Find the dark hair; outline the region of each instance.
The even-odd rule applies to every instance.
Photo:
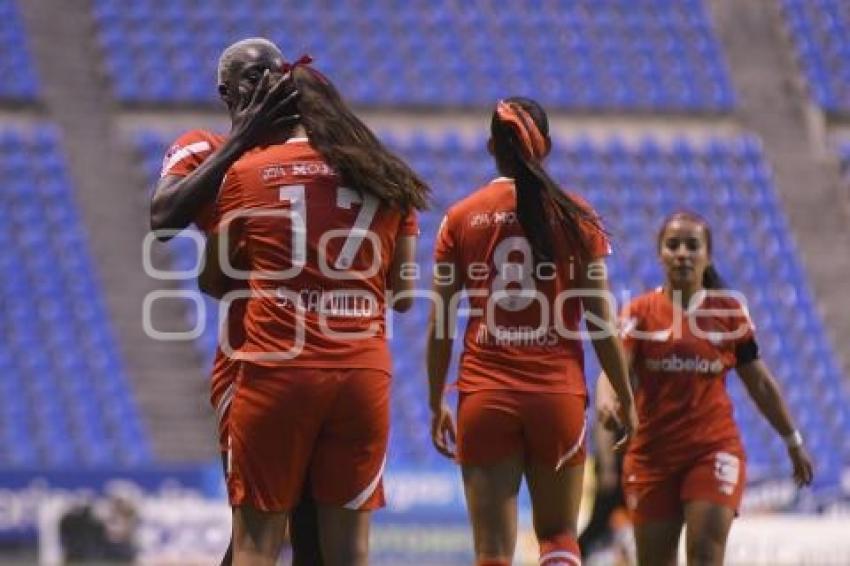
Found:
[[[565,250],[556,250],[553,245],[552,228],[560,227],[568,241],[579,251],[579,261],[589,260],[590,250],[581,224],[589,224],[594,228],[604,232],[598,220],[591,210],[563,192],[543,167],[541,161],[550,147],[548,118],[542,107],[534,100],[523,97],[511,97],[499,102],[491,120],[491,135],[493,143],[493,151],[500,173],[514,178],[516,187],[516,210],[518,219],[532,248],[536,261],[550,261]]]
[[[657,249],[661,249],[663,236],[670,223],[683,220],[695,223],[702,227],[706,242],[706,248],[709,255],[712,255],[712,232],[709,224],[703,217],[696,213],[688,211],[678,211],[666,217],[659,230],[657,236]],[[720,275],[712,263],[708,265],[703,274],[702,285],[705,289],[724,289],[728,287],[725,281]]]
[[[351,110],[331,82],[323,75],[307,65],[297,65],[292,70],[293,81],[300,93],[297,104],[301,119],[311,144],[340,177],[345,185],[359,192],[373,195],[383,202],[399,208],[404,211],[427,208],[430,189],[424,181],[401,159],[385,148],[375,135]]]

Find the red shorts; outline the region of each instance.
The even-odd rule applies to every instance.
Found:
[[[216,417],[219,447],[221,452],[226,452],[228,440],[227,426],[230,408],[235,389],[234,385],[238,374],[240,365],[239,361],[226,358],[219,348],[217,349],[215,357],[210,386],[210,401]]]
[[[390,377],[385,371],[366,369],[269,368],[243,362],[237,381],[229,419],[230,463],[227,483],[231,506],[249,505],[264,511],[290,511],[299,500],[305,479],[309,473],[313,497],[318,503],[351,509],[369,510],[384,506],[382,478],[388,440]]]
[[[682,520],[684,503],[691,501],[706,501],[738,511],[742,498],[745,481],[745,457],[739,447],[727,450],[714,450],[696,459],[684,468],[668,472],[655,470],[647,466],[637,464],[631,454],[626,455],[623,466],[623,489],[626,503],[635,524],[657,521]]]
[[[234,385],[238,375],[240,364],[238,360],[227,357],[222,350],[220,344],[217,345],[212,369],[210,399],[216,418],[220,452],[226,453],[228,449],[228,439],[227,426],[230,406],[234,395]],[[235,348],[240,346],[245,341],[245,332],[243,324],[246,305],[245,300],[230,304],[231,312],[227,315],[226,325],[230,345]]]
[[[484,390],[460,394],[458,407],[457,442],[457,459],[463,465],[489,465],[518,454],[526,460],[557,469],[561,467],[582,464],[586,457],[585,435],[586,421],[585,416],[586,396],[566,393],[542,393],[499,390]]]

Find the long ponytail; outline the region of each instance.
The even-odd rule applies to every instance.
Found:
[[[531,246],[536,262],[552,261],[559,258],[565,250],[554,248],[553,230],[560,230],[584,263],[589,258],[590,252],[583,226],[588,226],[603,231],[598,219],[587,208],[565,193],[561,189],[544,168],[541,161],[549,151],[548,120],[542,107],[535,101],[522,97],[512,97],[499,102],[491,120],[491,132],[494,153],[500,168],[514,177],[516,187],[517,217]]]
[[[302,124],[305,128],[311,144],[340,177],[345,185],[359,192],[373,195],[383,202],[407,211],[413,208],[422,210],[428,207],[429,187],[404,161],[384,147],[371,130],[348,107],[333,84],[323,75],[308,65],[311,59],[303,57],[290,68],[294,83],[300,94],[297,102]]]
[[[720,275],[712,263],[704,271],[702,280],[702,284],[705,289],[716,290],[724,289],[728,288],[726,282]]]

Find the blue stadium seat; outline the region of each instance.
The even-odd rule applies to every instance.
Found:
[[[297,12],[285,12],[280,2],[266,0],[244,5],[218,0],[200,3],[181,0],[162,5],[152,0],[140,0],[128,8],[118,0],[95,0],[93,11],[107,71],[117,98],[125,102],[183,103],[192,102],[212,103],[215,99],[214,81],[217,58],[222,48],[240,37],[262,35],[277,41],[291,58],[306,50],[318,57],[317,63],[353,102],[368,105],[488,106],[506,93],[533,93],[549,106],[563,108],[727,112],[736,104],[723,56],[702,2],[674,3],[659,11],[654,0],[613,0],[603,5],[593,0],[560,0],[536,12],[511,3],[491,11],[484,0],[461,6],[445,2],[417,2],[401,5],[364,4],[355,8],[346,1],[334,0],[320,8],[301,6]],[[496,33],[500,40],[497,44],[489,39]]]
[[[847,38],[850,31],[850,15],[843,0],[782,0],[785,24],[795,44],[799,62],[808,84],[813,101],[826,111],[845,113],[850,109],[850,43]]]
[[[142,430],[112,336],[93,265],[86,249],[84,232],[73,202],[73,191],[59,143],[59,131],[51,124],[39,124],[25,129],[0,128],[0,172],[14,171],[14,177],[0,188],[0,226],[5,244],[0,253],[0,300],[3,304],[0,325],[6,338],[0,346],[0,390],[16,391],[15,395],[0,395],[0,434],[6,446],[0,453],[0,468],[31,466],[90,466],[115,465],[123,461],[121,445],[106,440],[123,429]],[[136,436],[139,462],[152,460],[149,439],[143,434]],[[107,423],[103,418],[103,407],[132,406]],[[106,392],[93,397],[93,391]],[[123,385],[113,388],[112,381]]]
[[[17,4],[14,0],[0,0],[0,71],[4,79],[0,85],[0,100],[15,101],[34,101],[38,98],[39,86],[34,71],[35,66],[29,53],[22,19]]]

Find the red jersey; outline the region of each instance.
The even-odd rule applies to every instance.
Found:
[[[629,454],[638,465],[651,463],[655,466],[678,466],[709,451],[721,448],[741,448],[739,433],[733,417],[733,408],[725,387],[727,372],[736,365],[736,349],[739,344],[753,339],[753,327],[745,307],[727,291],[702,292],[690,302],[696,307],[685,311],[674,304],[662,288],[634,299],[621,316],[624,346],[632,353],[632,368],[638,383],[635,394],[640,426],[629,446]]]
[[[164,156],[160,176],[173,175],[181,177],[187,176],[198,167],[207,157],[224,143],[226,137],[204,130],[196,129],[184,133],[173,142]],[[211,204],[198,214],[194,222],[201,231],[207,234],[215,227],[216,223],[213,217],[215,206]]]
[[[245,321],[247,338],[237,357],[257,364],[331,368],[367,368],[391,372],[391,362],[385,336],[385,301],[386,283],[398,236],[419,234],[415,214],[404,215],[399,211],[381,204],[378,198],[341,186],[337,175],[305,139],[295,139],[244,156],[229,170],[218,200],[221,228],[244,244],[251,271],[250,290]]]
[[[163,160],[161,176],[172,175],[183,177],[187,176],[224,143],[226,137],[203,130],[192,130],[183,134],[172,143]],[[235,381],[238,367],[235,361],[224,355],[217,344],[211,378],[211,401],[218,412],[223,412],[228,402],[227,391],[230,385]],[[242,319],[244,315],[244,303],[235,301],[227,318],[227,330],[231,344],[240,345],[244,339],[244,327]],[[197,215],[193,222],[207,237],[217,224],[215,217],[216,207],[213,202]],[[235,285],[242,285],[247,289],[247,283],[236,280]]]
[[[583,311],[580,298],[564,294],[577,285],[576,277],[581,266],[576,252],[572,264],[534,263],[531,248],[517,217],[515,187],[512,179],[500,177],[450,208],[441,225],[435,246],[435,268],[438,277],[451,275],[458,278],[469,295],[470,315],[465,334],[458,384],[459,391],[468,392],[487,389],[502,389],[586,394],[582,346],[576,335]],[[609,242],[602,230],[588,222],[581,226],[592,260],[610,254]],[[572,245],[563,239],[552,243],[561,250],[570,250]],[[591,212],[590,206],[574,196]]]

